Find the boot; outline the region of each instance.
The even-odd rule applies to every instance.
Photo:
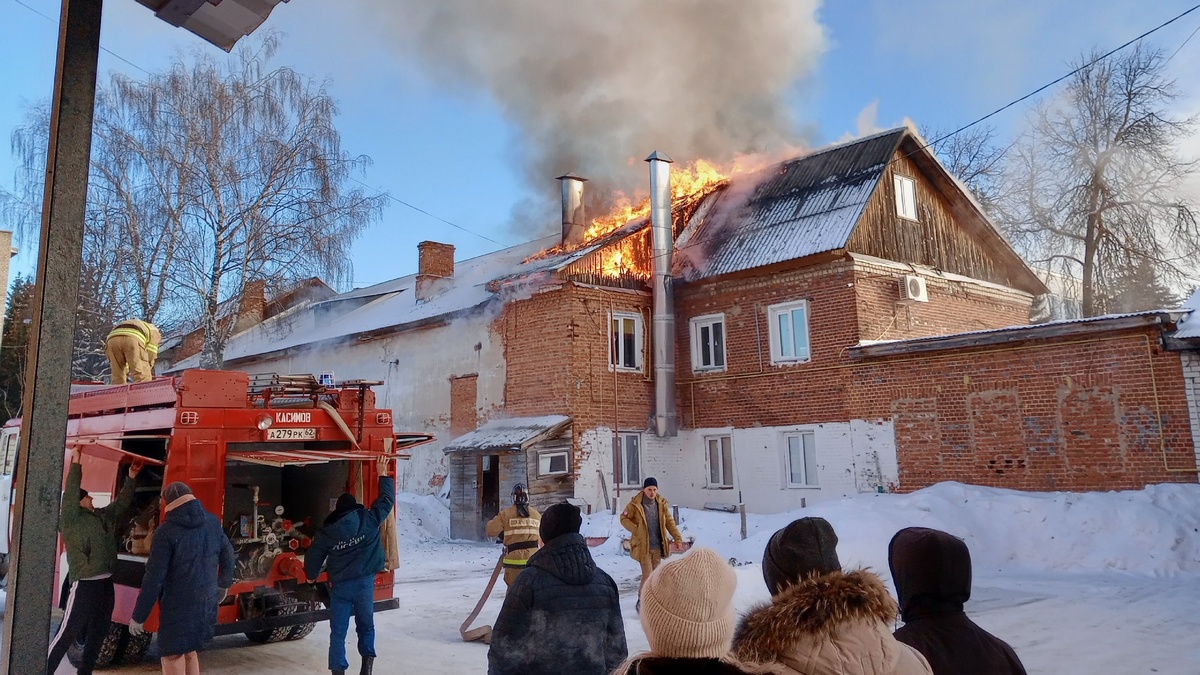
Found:
[[[363,657],[362,663],[360,671],[360,675],[372,675],[374,657]]]

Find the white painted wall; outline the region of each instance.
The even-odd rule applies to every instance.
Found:
[[[1190,352],[1181,352],[1185,389],[1188,406],[1193,443],[1197,464],[1200,465],[1200,355]]]
[[[493,315],[487,315],[458,319],[448,325],[407,331],[368,341],[349,340],[337,346],[301,351],[293,355],[238,365],[240,369],[253,373],[273,372],[294,374],[333,371],[337,380],[360,379],[382,380],[384,385],[375,387],[378,407],[392,409],[395,430],[430,433],[437,437],[435,442],[413,449],[413,459],[399,464],[399,490],[421,494],[437,494],[444,489],[429,485],[433,475],[448,475],[447,463],[441,450],[449,440],[450,404],[450,377],[478,374],[477,408],[480,421],[486,420],[494,409],[502,407],[506,374],[501,337],[490,332]]]
[[[642,434],[642,475],[655,476],[664,495],[674,504],[695,508],[711,502],[736,504],[741,497],[749,512],[774,513],[800,508],[802,503],[811,504],[864,492],[874,492],[881,486],[886,490],[898,481],[898,467],[893,426],[891,420],[856,420],[851,422],[742,429],[718,428],[681,431],[678,437],[659,439],[651,431]],[[593,504],[593,511],[603,507],[596,468],[603,472],[612,497],[612,431],[606,427],[583,432],[581,439],[583,459],[576,485],[576,497]],[[784,473],[784,434],[798,431],[812,431],[816,445],[819,474],[817,487],[787,488]],[[731,435],[734,461],[734,488],[709,488],[704,439],[714,435]],[[620,500],[622,508],[633,492],[623,488]]]

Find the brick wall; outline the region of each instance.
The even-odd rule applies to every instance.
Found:
[[[1087,337],[897,357],[874,357],[854,369],[850,406],[854,418],[893,417],[901,488],[908,491],[946,480],[1025,490],[1092,490],[1137,489],[1157,482],[1195,482],[1197,464],[1180,355],[1158,348],[1158,329],[1095,333]]]
[[[450,378],[450,434],[452,438],[470,432],[478,426],[478,410],[477,406],[478,384],[478,374],[473,374]]]
[[[418,244],[419,259],[418,264],[418,274],[439,277],[452,277],[454,273],[454,257],[455,249],[453,245],[430,241],[425,241]]]

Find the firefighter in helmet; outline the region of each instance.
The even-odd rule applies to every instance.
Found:
[[[153,371],[162,339],[160,330],[151,323],[137,319],[128,319],[117,324],[109,334],[106,341],[106,355],[109,360],[113,384],[126,384],[129,379],[139,383],[153,379]]]
[[[503,561],[505,583],[510,586],[525,568],[528,560],[540,547],[539,532],[541,514],[535,509],[529,506],[527,490],[523,484],[518,483],[513,486],[511,494],[513,505],[504,509],[486,524],[486,536],[490,538],[501,537],[505,547]]]

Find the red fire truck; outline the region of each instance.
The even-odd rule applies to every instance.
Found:
[[[127,631],[156,526],[162,517],[159,496],[164,485],[184,480],[207,510],[220,517],[237,553],[236,582],[218,609],[216,635],[243,633],[257,643],[301,639],[328,617],[326,575],[310,580],[304,575],[303,557],[318,527],[342,492],[352,492],[368,505],[378,494],[375,460],[382,454],[405,456],[407,449],[433,439],[428,434],[396,434],[389,410],[377,408],[371,387],[381,382],[320,383],[312,376],[250,375],[239,372],[188,370],[179,376],[126,385],[94,387],[71,395],[66,450],[81,450],[85,487],[101,505],[121,488],[131,464],[142,464],[132,517],[121,527],[121,552],[114,578],[117,590],[113,622],[98,665],[140,662],[149,646],[150,636],[132,637]],[[0,437],[0,472],[8,485],[0,485],[4,498],[9,500],[20,419],[7,422]],[[395,609],[392,570],[376,575],[375,611]],[[61,546],[56,575],[65,579],[66,563]],[[148,632],[158,629],[157,608],[146,623]],[[77,663],[80,645],[67,655]],[[394,521],[389,521],[390,538],[394,542]],[[8,535],[0,537],[6,555]]]

